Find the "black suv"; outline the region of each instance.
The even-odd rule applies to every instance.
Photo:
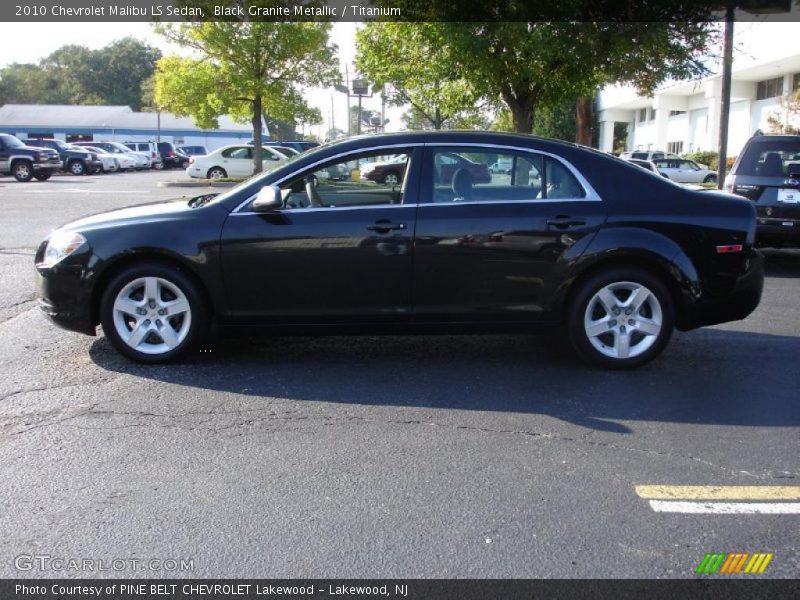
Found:
[[[750,138],[735,163],[725,183],[726,190],[739,194],[755,202],[757,211],[757,244],[763,246],[800,245],[800,135],[757,135]]]
[[[62,169],[62,163],[57,153],[49,149],[38,148],[27,146],[12,134],[0,134],[0,174],[4,175],[11,174],[19,181],[24,182],[30,181],[34,177],[38,180],[43,181],[49,179],[52,173]]]
[[[187,168],[189,165],[189,156],[179,149],[172,143],[167,142],[158,142],[157,145],[159,154],[160,154],[164,168]]]
[[[59,155],[63,164],[64,171],[77,175],[91,174],[102,171],[102,164],[97,155],[81,148],[73,146],[60,140],[52,139],[27,139],[23,141],[30,146],[42,148],[49,148],[56,151]]]

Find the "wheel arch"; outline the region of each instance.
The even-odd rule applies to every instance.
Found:
[[[217,313],[217,307],[210,291],[202,279],[192,267],[191,263],[179,255],[156,249],[143,249],[122,254],[109,261],[98,275],[98,279],[92,289],[91,304],[91,317],[93,325],[100,324],[100,304],[104,292],[113,278],[124,269],[143,262],[153,262],[178,268],[196,284],[201,292],[212,317]]]
[[[604,239],[599,234],[575,266],[572,274],[566,281],[561,294],[563,301],[562,305],[566,307],[570,306],[577,292],[585,281],[604,270],[619,267],[635,267],[645,270],[662,281],[669,291],[674,304],[676,327],[681,330],[690,329],[693,325],[693,308],[700,291],[699,277],[691,261],[674,241],[654,232],[647,232],[631,246],[619,247],[607,243],[611,238]],[[648,240],[650,244],[641,244]]]

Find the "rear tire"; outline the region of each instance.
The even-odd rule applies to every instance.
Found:
[[[213,167],[207,171],[207,179],[218,179],[225,178],[228,176],[224,168],[218,167]]]
[[[703,183],[714,183],[717,181],[717,177],[714,175],[709,174],[704,178]]]
[[[15,179],[20,182],[29,182],[34,176],[33,166],[31,162],[26,160],[18,160],[13,163],[12,168],[12,173]]]
[[[204,341],[208,333],[211,314],[201,290],[194,280],[179,267],[157,262],[144,262],[125,269],[115,276],[103,292],[100,308],[100,318],[106,336],[117,351],[128,358],[138,362],[151,364],[171,361],[185,355]]]
[[[580,285],[568,309],[567,328],[570,341],[577,352],[584,360],[597,366],[610,369],[629,369],[641,366],[658,356],[667,345],[674,327],[674,308],[671,294],[662,281],[647,271],[636,267],[612,267],[604,270],[592,276]]]

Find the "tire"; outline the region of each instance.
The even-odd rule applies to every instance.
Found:
[[[12,174],[17,181],[22,182],[29,182],[34,176],[33,166],[31,162],[26,160],[17,160],[12,165]]]
[[[180,164],[180,168],[185,170],[185,169],[189,167],[190,164],[188,160],[186,161],[182,161]]]
[[[157,170],[161,170],[165,168],[163,162],[157,162],[152,165],[153,168]]]
[[[704,178],[703,183],[710,183],[715,182],[717,181],[717,177],[715,175],[709,174]]]
[[[395,171],[390,171],[385,173],[383,177],[382,183],[390,185],[396,185],[400,183],[400,178],[399,174]]]
[[[151,364],[171,361],[184,356],[204,340],[208,334],[210,321],[210,312],[200,288],[180,267],[149,261],[126,268],[114,277],[103,292],[100,308],[100,319],[106,336],[117,351],[126,357],[138,362]],[[146,294],[153,294],[152,303],[147,302]]]
[[[225,170],[221,167],[213,167],[207,171],[207,179],[215,179],[226,178],[227,174]]]
[[[628,369],[641,366],[658,356],[667,345],[674,327],[674,308],[672,296],[662,281],[647,271],[636,267],[614,267],[601,271],[580,284],[568,309],[567,322],[567,332],[572,346],[584,360],[597,366],[610,369]],[[629,306],[633,300],[638,306]]]
[[[86,174],[87,170],[83,162],[79,160],[74,160],[69,163],[68,168],[69,172],[74,175],[78,176]]]
[[[52,174],[50,171],[48,171],[44,172],[34,173],[34,177],[39,181],[45,181],[49,179],[50,178]]]

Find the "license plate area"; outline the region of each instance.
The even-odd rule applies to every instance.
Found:
[[[777,200],[778,202],[782,202],[788,204],[800,204],[800,190],[797,189],[785,188],[778,189]]]

